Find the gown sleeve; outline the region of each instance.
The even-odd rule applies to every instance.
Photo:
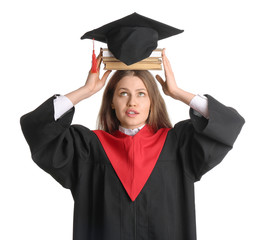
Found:
[[[230,107],[227,107],[209,95],[206,95],[208,99],[208,103],[209,119],[202,117],[196,115],[191,107],[190,112],[190,120],[183,121],[176,124],[174,128],[177,136],[179,147],[178,149],[180,157],[182,160],[182,165],[187,176],[194,181],[199,181],[204,174],[220,163],[228,152],[232,149],[233,145],[241,130],[245,122],[244,118],[234,109]]]
[[[32,158],[37,165],[52,176],[56,180],[65,188],[72,189],[76,185],[78,177],[83,168],[83,164],[89,159],[90,152],[88,146],[90,132],[88,129],[80,125],[71,125],[75,109],[74,107],[69,110],[56,121],[54,118],[54,110],[53,101],[56,97],[56,94],[47,100],[33,111],[26,114],[21,117],[20,122],[23,134],[30,148]]]

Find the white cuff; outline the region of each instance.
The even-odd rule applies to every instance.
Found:
[[[209,119],[208,104],[208,100],[206,96],[200,95],[198,94],[191,100],[190,105],[191,108],[196,111],[196,115],[201,115],[208,119]]]
[[[73,104],[69,98],[63,95],[59,95],[61,96],[56,96],[56,97],[53,102],[54,106],[54,116],[55,122],[58,119],[65,113],[73,107]]]

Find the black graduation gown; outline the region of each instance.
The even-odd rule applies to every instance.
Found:
[[[209,110],[210,120],[196,116],[190,108],[190,119],[178,123],[168,131],[162,150],[152,172],[141,191],[134,201],[131,200],[113,168],[96,133],[81,125],[71,125],[74,112],[74,107],[55,122],[54,117],[53,96],[33,111],[21,117],[21,128],[30,147],[32,157],[36,164],[56,179],[62,186],[71,190],[74,201],[74,215],[73,240],[196,240],[196,234],[194,192],[194,183],[199,180],[208,171],[218,164],[232,147],[244,123],[244,119],[233,109],[225,106],[208,95]]]

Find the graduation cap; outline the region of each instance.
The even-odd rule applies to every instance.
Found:
[[[125,17],[107,24],[101,27],[85,33],[80,39],[94,39],[101,42],[107,43],[109,49],[116,58],[123,62],[127,65],[130,65],[140,61],[150,56],[153,50],[157,48],[157,41],[181,33],[185,30],[178,29],[157,21],[143,16],[136,13],[134,13]]]

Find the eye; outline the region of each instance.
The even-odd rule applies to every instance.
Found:
[[[120,92],[120,96],[127,96],[129,94],[126,92]]]
[[[146,95],[144,92],[139,92],[138,95],[142,97]]]

